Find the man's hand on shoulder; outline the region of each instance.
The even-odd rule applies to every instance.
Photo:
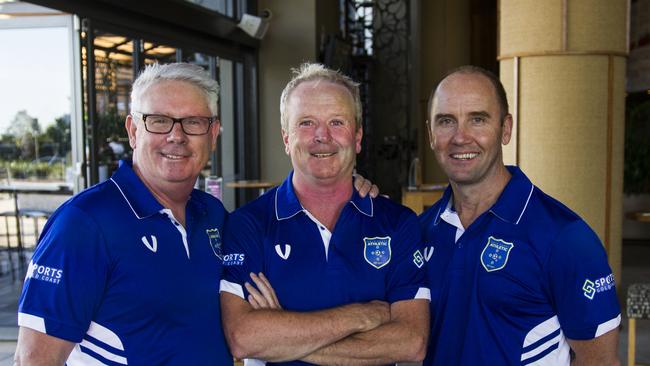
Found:
[[[371,180],[366,179],[361,175],[355,172],[353,175],[354,188],[358,191],[359,195],[363,198],[369,194],[373,198],[377,197],[379,193],[379,188],[370,181]]]

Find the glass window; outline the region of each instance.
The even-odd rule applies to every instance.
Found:
[[[247,13],[247,0],[184,0],[186,1],[203,7],[233,18],[240,19],[243,13]]]
[[[74,22],[72,16],[50,9],[22,2],[0,1],[0,98],[0,210],[4,222],[0,237],[0,291],[4,294],[0,302],[0,327],[17,327],[15,316],[8,316],[16,311],[19,292],[31,254],[50,214],[72,194],[72,189],[78,186],[78,177],[75,173],[76,159],[72,152],[76,150],[74,126],[79,120],[77,97],[79,90],[75,88],[78,73],[74,57]]]
[[[71,60],[72,54],[70,42],[69,15],[30,16],[23,13],[32,4],[16,3],[4,3],[0,13],[6,12],[0,18],[0,41],[3,57],[0,57],[0,138],[0,179],[5,182],[38,181],[57,184],[66,182],[66,170],[72,166],[71,147],[71,104],[73,98]],[[40,20],[47,17],[47,21]]]
[[[133,80],[133,40],[127,37],[104,32],[96,32],[93,43],[94,51],[94,79],[95,89],[94,93],[95,109],[92,114],[96,120],[96,161],[98,172],[98,181],[106,180],[116,168],[119,160],[130,156],[130,150],[128,146],[128,138],[124,125],[125,118],[129,112],[129,99],[130,87]],[[87,50],[84,46],[82,50],[82,60],[84,67],[84,85],[87,86],[88,70]],[[85,115],[89,116],[89,104],[85,103]],[[86,160],[90,160],[90,149],[86,149],[87,154]],[[87,134],[87,140],[92,140],[93,134]],[[86,102],[88,99],[88,93],[86,89]],[[84,40],[87,35],[83,33]]]
[[[8,179],[21,180],[34,180],[65,181],[65,167],[70,165],[70,101],[71,95],[70,70],[70,48],[68,44],[68,32],[67,28],[38,28],[0,29],[0,40],[4,54],[12,57],[0,57],[0,132],[1,136],[0,149],[0,159]]]
[[[86,153],[89,181],[93,184],[93,169],[97,170],[97,181],[104,181],[117,168],[119,159],[129,158],[132,154],[124,124],[124,120],[130,111],[129,100],[130,88],[139,67],[134,64],[144,65],[154,63],[186,62],[200,65],[220,82],[220,103],[226,100],[232,103],[233,88],[229,68],[221,69],[220,64],[230,66],[230,62],[208,54],[189,49],[183,49],[105,31],[95,28],[93,35],[94,88],[90,96],[88,93],[89,83],[87,71],[87,47],[82,47],[82,58],[84,69],[84,87],[86,91],[86,101],[93,96],[95,107],[86,102],[84,107],[87,120]],[[219,137],[217,150],[203,170],[197,186],[203,188],[204,177],[219,176],[227,180],[235,180],[235,174],[232,162],[234,154],[223,155],[224,139],[223,134]],[[225,147],[229,152],[236,136],[233,133],[233,117],[228,105],[221,106],[219,116],[223,127],[227,130]],[[231,210],[235,206],[233,189],[223,189],[222,200]],[[88,35],[84,31],[82,44],[86,44]],[[228,76],[222,81],[223,75]],[[224,160],[228,161],[224,167]]]

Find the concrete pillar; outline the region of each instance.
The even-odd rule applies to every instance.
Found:
[[[583,217],[603,241],[616,277],[620,281],[621,264],[624,124],[625,92],[625,59],[627,54],[628,4],[626,0],[601,1],[597,0],[500,0],[499,7],[498,57],[500,62],[500,74],[508,95],[515,123],[514,134],[510,144],[504,151],[506,162],[520,166],[541,189],[560,200]]]

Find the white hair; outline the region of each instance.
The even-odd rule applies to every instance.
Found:
[[[197,87],[205,96],[208,107],[214,116],[218,116],[218,104],[219,86],[216,80],[212,79],[208,73],[201,67],[197,65],[186,63],[178,63],[162,64],[155,63],[146,66],[144,70],[139,75],[132,85],[131,98],[131,112],[139,111],[142,95],[152,86],[163,81],[181,81],[189,83]]]

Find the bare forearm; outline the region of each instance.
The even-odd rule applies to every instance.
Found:
[[[330,311],[310,313],[297,313],[280,310],[269,310],[264,309],[252,311],[247,315],[236,333],[232,338],[236,344],[231,346],[236,357],[256,358],[271,361],[284,361],[298,359],[315,350],[345,337],[357,331],[357,325],[352,321],[343,320],[342,314],[336,314]],[[238,355],[237,349],[240,349],[242,353]]]
[[[302,313],[270,309],[249,310],[236,315],[224,312],[224,327],[228,341],[234,356],[238,358],[255,358],[270,361],[282,361],[298,359],[318,349],[342,339],[356,332],[372,329],[388,320],[389,314],[387,305],[369,303],[367,304],[352,304],[316,312]],[[386,315],[382,315],[382,306]]]
[[[608,366],[617,366],[621,364],[618,358],[617,348],[618,340],[618,329],[615,329],[596,338],[589,340],[574,340],[568,339],[569,343],[575,354],[575,358],[571,363],[572,366],[593,366],[597,365]]]
[[[74,347],[73,343],[44,334],[29,328],[21,327],[19,331],[19,335],[14,360],[14,365],[55,366],[64,365],[68,356]]]
[[[422,308],[419,312],[413,308],[413,312],[421,315],[402,319],[394,320],[370,331],[354,334],[331,345],[322,348],[301,359],[311,363],[323,365],[380,365],[399,362],[421,362],[426,352],[429,322],[427,308]],[[424,306],[428,306],[427,302],[422,301]]]

